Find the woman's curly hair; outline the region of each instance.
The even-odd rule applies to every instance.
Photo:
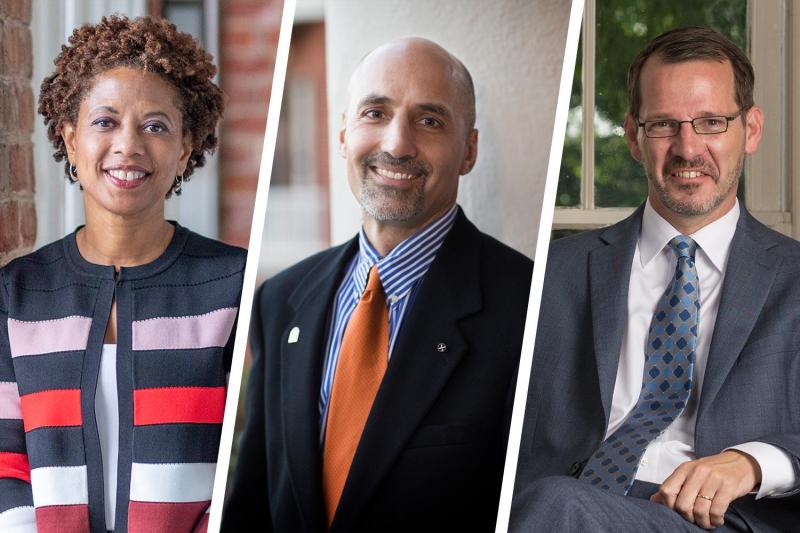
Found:
[[[205,163],[205,152],[213,152],[219,142],[214,130],[224,108],[222,92],[212,79],[216,72],[211,55],[201,48],[191,35],[178,31],[174,25],[166,20],[150,17],[141,17],[132,20],[124,16],[112,15],[93,25],[87,24],[76,29],[54,62],[56,70],[42,81],[38,111],[43,115],[49,138],[55,148],[54,157],[56,161],[66,160],[68,154],[60,132],[65,122],[76,123],[81,102],[97,75],[114,68],[124,66],[141,69],[156,74],[173,85],[179,93],[184,131],[192,135],[192,151],[183,176],[184,180]],[[73,181],[67,160],[65,166],[66,177]]]

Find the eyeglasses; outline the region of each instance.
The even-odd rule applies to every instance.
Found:
[[[729,126],[729,122],[734,120],[742,114],[744,110],[740,110],[731,116],[716,116],[702,117],[681,121],[669,119],[663,119],[639,122],[638,126],[643,128],[646,136],[649,138],[664,138],[678,136],[682,123],[690,123],[695,133],[702,135],[709,135],[723,133],[727,131]]]

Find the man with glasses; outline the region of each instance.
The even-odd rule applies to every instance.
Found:
[[[800,455],[800,244],[761,225],[739,203],[736,195],[745,155],[755,153],[761,139],[763,114],[753,101],[753,70],[747,57],[727,38],[708,28],[681,28],[658,36],[635,58],[628,75],[629,108],[624,126],[631,156],[642,163],[648,182],[648,200],[629,218],[613,226],[557,241],[550,247],[511,518],[512,530],[595,531],[694,531],[716,528],[720,531],[780,531],[800,528],[800,501],[797,496]]]

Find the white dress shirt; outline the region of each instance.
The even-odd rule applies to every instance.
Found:
[[[691,395],[683,412],[662,434],[648,445],[636,474],[637,480],[660,484],[682,463],[696,459],[694,451],[695,424],[709,349],[719,307],[721,291],[731,244],[740,212],[738,201],[733,208],[721,218],[690,235],[698,245],[695,260],[700,286],[700,316]],[[634,255],[630,277],[628,297],[628,319],[625,327],[606,438],[619,428],[631,413],[639,397],[645,364],[645,351],[650,323],[659,300],[674,275],[677,259],[675,252],[668,246],[670,240],[681,233],[655,211],[648,200],[644,209],[641,232]],[[731,447],[751,455],[758,463],[762,472],[762,480],[756,498],[786,492],[798,485],[789,455],[778,447],[760,442],[750,442]]]

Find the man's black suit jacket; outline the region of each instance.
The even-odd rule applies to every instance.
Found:
[[[494,530],[532,269],[531,260],[477,230],[460,211],[452,228],[425,277],[399,333],[387,371],[366,424],[331,530]],[[259,289],[254,307],[250,338],[254,359],[247,393],[246,422],[231,494],[223,514],[223,530],[326,530],[321,481],[320,416],[318,404],[324,354],[334,298],[346,266],[357,251],[356,239],[311,257],[272,278]],[[287,342],[292,328],[300,328],[298,342]]]
[[[556,475],[577,475],[602,442],[608,422],[627,313],[627,299],[632,260],[640,232],[643,208],[639,208],[632,216],[611,227],[582,233],[551,243],[541,304],[511,518],[526,505],[520,496],[529,484],[540,478]],[[752,441],[767,442],[789,453],[796,472],[800,472],[800,243],[763,226],[743,208],[732,240],[697,413],[694,448],[698,458],[717,454],[729,447]],[[731,504],[754,531],[800,531],[800,494],[781,498],[742,497]]]

